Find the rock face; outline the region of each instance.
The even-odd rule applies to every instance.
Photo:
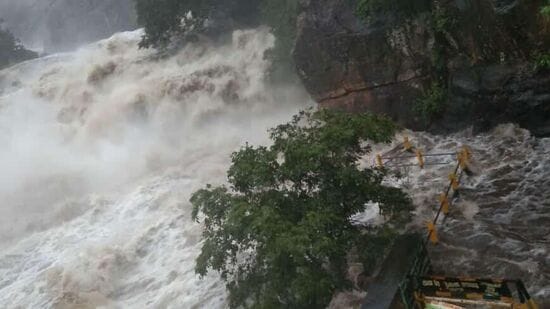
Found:
[[[109,36],[116,32],[135,29],[136,23],[133,0],[0,0],[0,19],[4,20],[6,28],[10,29],[27,46],[47,52],[56,52],[70,50],[83,44],[95,41]]]
[[[477,129],[485,129],[501,122],[514,121],[540,135],[550,135],[550,74],[549,70],[536,72],[533,68],[533,53],[550,51],[549,22],[539,15],[541,1],[533,0],[422,0],[416,1],[410,12],[400,12],[396,9],[375,11],[367,20],[357,17],[354,1],[344,0],[302,1],[303,10],[298,21],[298,35],[293,55],[300,75],[308,91],[321,106],[354,111],[371,111],[389,115],[403,125],[415,129],[429,129],[440,132],[454,131],[472,125]],[[427,122],[420,119],[412,110],[417,101],[435,81],[443,84],[447,94],[444,112]]]

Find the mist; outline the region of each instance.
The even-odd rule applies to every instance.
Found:
[[[165,307],[169,304],[188,309],[201,303],[223,308],[225,301],[225,287],[215,274],[202,281],[194,273],[194,260],[200,249],[200,225],[191,221],[189,198],[192,192],[209,183],[224,183],[231,153],[246,143],[263,144],[268,141],[267,129],[286,120],[310,101],[298,84],[277,88],[268,84],[266,76],[270,64],[263,55],[275,42],[267,28],[253,30],[235,31],[230,42],[221,46],[208,42],[191,43],[174,56],[158,59],[154,50],[136,48],[143,32],[139,31],[119,33],[108,39],[81,48],[74,52],[54,55],[22,63],[0,72],[0,146],[0,195],[3,201],[0,211],[0,264],[9,266],[0,270],[0,302],[6,306],[41,307],[107,306],[140,307],[147,303],[154,307]]]
[[[4,26],[12,31],[22,42],[26,47],[40,52],[51,53],[73,50],[82,45],[106,38],[119,31],[133,30],[137,28],[133,0],[61,0],[0,0],[0,20],[4,20]]]

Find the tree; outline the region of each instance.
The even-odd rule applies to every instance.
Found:
[[[295,116],[289,123],[278,126],[269,132],[274,145],[268,147],[247,145],[232,155],[232,164],[228,171],[229,186],[207,187],[194,193],[190,200],[193,205],[193,219],[204,223],[202,251],[196,262],[196,272],[203,276],[211,269],[218,271],[228,284],[230,307],[275,308],[322,308],[329,303],[335,291],[349,288],[351,283],[346,279],[347,257],[353,249],[370,262],[383,251],[380,247],[380,236],[377,229],[364,230],[352,223],[350,217],[365,210],[367,203],[376,201],[389,219],[384,230],[403,222],[408,218],[411,203],[407,195],[397,188],[384,185],[385,171],[381,169],[361,168],[357,160],[371,150],[367,142],[390,142],[396,127],[386,118],[369,114],[347,114],[322,110],[317,112],[305,111]]]
[[[138,17],[138,24],[144,26],[145,30],[145,34],[140,43],[140,47],[164,47],[172,40],[173,36],[185,30],[182,24],[182,20],[188,12],[192,12],[198,16],[202,15],[208,1],[192,0],[180,1],[182,0],[136,0],[136,9]],[[187,25],[188,28],[193,25]]]
[[[258,10],[258,0],[141,0],[135,0],[139,24],[145,27],[145,34],[139,46],[144,47],[164,48],[176,37],[181,36],[190,32],[200,33],[208,29],[207,24],[218,19],[230,19],[238,26],[248,26],[257,24]]]
[[[540,9],[540,13],[546,18],[550,18],[550,0],[546,0],[543,5],[542,5]]]
[[[4,30],[0,25],[0,69],[4,68],[12,64],[27,60],[34,58],[38,56],[35,52],[30,51],[24,48],[21,44],[9,30]]]
[[[254,27],[264,24],[270,26],[277,40],[276,45],[267,55],[273,63],[269,74],[273,81],[288,81],[289,73],[294,73],[294,63],[291,56],[291,52],[296,36],[296,25],[299,8],[297,0],[148,0],[135,0],[138,19],[138,23],[144,27],[145,33],[140,43],[141,47],[149,47],[164,49],[177,39],[181,39],[190,34],[218,35],[232,31],[238,28]]]
[[[273,64],[271,68],[270,75],[274,81],[282,80],[288,80],[289,73],[295,73],[295,68],[294,61],[291,54],[297,35],[297,21],[299,10],[298,0],[262,0],[260,5],[262,21],[271,27],[272,31],[276,38],[276,45],[268,55]]]

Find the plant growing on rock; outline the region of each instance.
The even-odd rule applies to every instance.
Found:
[[[413,110],[417,116],[419,116],[426,125],[430,123],[433,118],[439,115],[443,112],[445,108],[445,104],[447,97],[446,89],[441,86],[439,82],[434,82],[421,98],[417,100]]]
[[[534,61],[535,63],[534,67],[535,71],[540,71],[550,69],[550,53],[542,53],[544,54],[539,54],[536,56]]]
[[[365,262],[373,263],[388,243],[387,230],[406,221],[410,210],[411,201],[401,190],[383,184],[385,174],[383,170],[360,167],[358,159],[370,151],[368,142],[390,142],[396,128],[388,119],[367,114],[346,114],[322,110],[317,112],[307,111],[299,113],[289,122],[271,130],[272,147],[246,145],[232,155],[232,164],[228,172],[229,186],[207,187],[194,193],[191,199],[193,206],[193,218],[204,223],[204,243],[196,265],[196,272],[203,276],[211,269],[218,271],[228,284],[230,307],[273,308],[323,308],[329,303],[334,292],[348,288],[351,284],[346,277],[348,253],[353,250],[365,258]],[[365,231],[351,222],[351,216],[364,211],[368,202],[377,202],[389,219],[383,233],[376,229]]]
[[[140,45],[142,47],[148,47],[161,48],[165,47],[177,37],[182,36],[189,32],[200,33],[207,29],[209,24],[218,19],[229,19],[236,24],[242,26],[254,25],[258,15],[259,7],[258,1],[254,0],[238,0],[234,1],[214,0],[135,0],[136,10],[138,17],[138,23],[144,27],[145,33]]]
[[[296,35],[296,25],[298,13],[298,0],[237,0],[233,1],[217,0],[135,0],[138,23],[144,27],[145,33],[140,44],[141,47],[151,47],[161,49],[166,48],[171,42],[188,34],[205,34],[213,24],[220,21],[228,23],[211,32],[217,34],[224,31],[231,31],[237,28],[256,26],[263,24],[270,26],[277,40],[276,45],[268,56],[273,60],[273,74],[288,76],[288,71],[293,71],[293,62],[291,52]]]
[[[368,20],[375,12],[392,12],[396,13],[401,16],[407,17],[412,16],[421,12],[425,11],[429,9],[429,0],[419,0],[415,1],[403,0],[357,0],[356,5],[356,15],[363,19]]]
[[[545,4],[545,5],[542,6],[540,10],[541,15],[542,15],[547,18],[550,18],[550,1],[547,0]]]
[[[299,11],[298,0],[261,0],[261,11],[262,21],[271,27],[274,34],[277,40],[275,46],[268,55],[271,59],[273,63],[271,71],[271,76],[276,80],[282,80],[286,77],[288,77],[288,73],[294,71],[294,64],[291,53],[296,37],[297,31],[296,26]]]

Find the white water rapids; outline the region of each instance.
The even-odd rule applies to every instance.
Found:
[[[194,273],[194,261],[200,249],[201,226],[190,220],[189,194],[209,183],[224,183],[230,154],[246,142],[263,145],[268,141],[266,129],[287,120],[308,102],[300,88],[272,89],[264,79],[269,64],[263,56],[275,41],[266,29],[235,31],[232,41],[220,47],[204,42],[189,45],[175,56],[157,59],[152,51],[136,49],[141,32],[122,33],[73,53],[56,55],[22,64],[0,72],[0,157],[0,308],[222,308],[226,306],[225,286],[214,273],[201,281]],[[461,144],[471,145],[482,174],[466,180],[462,198],[440,232],[443,244],[432,250],[435,267],[456,275],[522,277],[538,299],[550,298],[550,182],[550,140],[533,138],[525,131],[506,125],[475,138],[464,133],[443,137],[410,133],[414,140],[431,152],[454,150]],[[432,215],[438,193],[444,185],[450,167],[441,166],[412,171],[400,184],[412,193],[418,208],[415,222],[418,227]]]
[[[550,138],[534,138],[528,131],[506,123],[489,132],[473,136],[468,130],[448,136],[436,136],[424,133],[406,132],[413,144],[427,154],[458,152],[464,145],[472,149],[472,168],[477,174],[462,177],[460,192],[446,220],[440,218],[438,228],[440,242],[437,246],[429,245],[429,250],[434,273],[445,276],[523,280],[535,300],[550,306]],[[425,223],[433,219],[439,206],[439,195],[444,192],[449,183],[448,177],[454,170],[457,160],[455,155],[444,157],[426,157],[426,164],[449,163],[442,165],[432,165],[420,170],[413,154],[413,158],[392,163],[396,165],[412,165],[400,169],[405,177],[392,182],[410,192],[416,208],[410,229],[427,234]],[[402,146],[403,136],[398,136],[392,146],[378,146],[373,154]],[[371,155],[366,161],[373,162],[375,158]]]
[[[246,142],[258,144],[267,142],[267,129],[288,119],[308,101],[299,88],[271,89],[264,78],[269,65],[263,54],[274,44],[274,37],[265,29],[234,32],[232,41],[222,46],[204,43],[190,45],[176,55],[156,60],[152,51],[136,49],[142,32],[122,33],[73,53],[53,56],[25,63],[0,72],[0,129],[0,308],[7,308],[203,308],[224,308],[226,296],[224,285],[214,273],[202,281],[194,274],[194,261],[200,249],[201,226],[191,221],[189,197],[191,193],[207,184],[224,182],[230,154]]]

